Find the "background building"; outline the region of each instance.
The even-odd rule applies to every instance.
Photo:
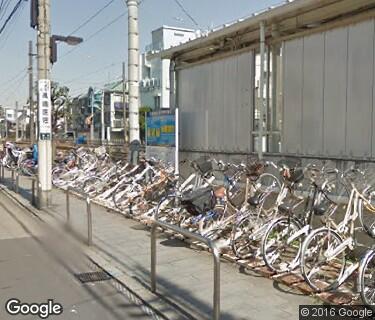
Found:
[[[169,85],[170,61],[167,59],[161,59],[159,52],[181,44],[196,38],[196,34],[195,30],[164,26],[160,28],[152,31],[152,43],[146,47],[145,52],[141,55],[140,64],[140,100],[141,98],[140,106],[146,106],[156,110],[163,108],[169,108],[169,100],[170,90]]]

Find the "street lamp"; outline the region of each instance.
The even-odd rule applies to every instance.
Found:
[[[70,45],[74,46],[79,44],[83,42],[83,39],[79,37],[72,36],[68,36],[52,35],[50,39],[50,48],[51,52],[50,57],[50,61],[53,65],[57,60],[57,42],[64,42]]]

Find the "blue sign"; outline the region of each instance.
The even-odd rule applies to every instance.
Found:
[[[175,113],[169,112],[151,112],[147,114],[147,119],[146,123],[147,127],[147,146],[164,146],[175,147]]]

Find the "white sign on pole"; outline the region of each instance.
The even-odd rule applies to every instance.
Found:
[[[51,112],[52,108],[51,97],[51,84],[50,80],[45,79],[41,79],[38,83],[39,97],[39,132],[40,140],[51,140],[52,132],[52,117]]]

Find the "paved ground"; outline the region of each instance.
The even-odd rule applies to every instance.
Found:
[[[70,243],[64,236],[55,232],[51,233],[48,227],[39,220],[26,214],[24,210],[18,208],[0,192],[0,319],[4,320],[31,319],[37,319],[37,316],[12,316],[6,313],[5,308],[6,301],[11,298],[16,298],[23,302],[32,303],[44,303],[49,299],[53,299],[64,307],[64,314],[49,319],[65,319],[69,320],[82,319],[86,320],[151,319],[140,308],[129,301],[112,286],[110,281],[82,284],[75,278],[74,273],[93,271],[88,267],[85,258],[79,248]]]
[[[179,308],[186,318],[210,319],[212,305],[212,279],[213,275],[212,258],[207,252],[196,251],[186,247],[185,243],[178,240],[168,239],[162,236],[158,239],[158,264],[157,268],[159,297],[172,303]],[[265,319],[269,320],[298,319],[298,305],[303,304],[312,304],[317,302],[313,298],[302,295],[287,288],[281,287],[277,283],[223,260],[221,271],[221,301],[222,319],[232,320],[245,319]],[[142,224],[125,218],[118,214],[110,213],[98,206],[93,206],[93,212],[94,244],[96,249],[121,270],[148,289],[150,281],[150,233]],[[83,201],[73,198],[71,202],[72,227],[84,238],[86,234],[86,224],[85,205]],[[53,206],[49,213],[64,221],[65,213],[65,194],[55,189],[53,193]],[[25,186],[24,195],[30,196]],[[170,319],[181,319],[181,316],[175,317]]]

